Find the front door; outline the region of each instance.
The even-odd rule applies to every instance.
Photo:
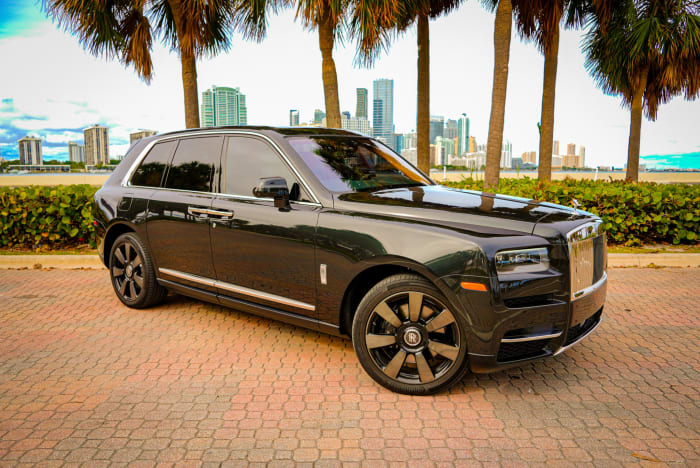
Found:
[[[183,138],[179,142],[161,190],[156,190],[148,205],[149,221],[147,225],[149,241],[160,277],[202,289],[214,291],[215,273],[211,255],[210,228],[210,208],[214,197],[212,185],[219,166],[223,137],[219,136]]]
[[[232,136],[227,138],[223,159],[222,185],[212,205],[213,210],[234,213],[231,221],[212,221],[211,233],[214,267],[216,271],[220,293],[239,299],[253,302],[316,319],[315,258],[314,238],[320,205],[311,202],[311,198],[288,165],[277,151],[263,139],[252,136]],[[273,199],[256,197],[254,191],[261,178],[284,177],[290,191],[291,205],[290,209],[275,209]]]

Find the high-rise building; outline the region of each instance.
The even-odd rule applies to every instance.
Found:
[[[430,129],[430,143],[434,144],[437,136],[444,136],[444,116],[430,116],[430,123],[429,121]]]
[[[527,164],[536,165],[537,163],[536,152],[534,151],[529,151],[531,152],[526,152],[522,153],[521,157],[522,161],[523,164]]]
[[[200,107],[201,119],[200,123],[202,127],[206,127],[238,125],[247,125],[247,108],[245,95],[241,93],[239,88],[222,87],[212,86],[211,90],[207,90],[202,93],[202,101]]]
[[[404,146],[404,135],[402,134],[394,134],[394,141],[393,148],[396,152],[400,154],[403,150]]]
[[[26,136],[18,141],[20,164],[31,165],[43,165],[42,144],[42,140],[38,138]]]
[[[344,117],[348,119],[352,118],[351,117],[351,113],[348,111],[343,111],[341,114],[341,120]]]
[[[471,136],[469,138],[468,148],[467,152],[470,153],[476,152],[477,150],[477,143],[475,139],[475,137]]]
[[[553,146],[552,151],[554,155],[558,155],[559,153],[559,142],[558,140],[554,140],[553,142]]]
[[[368,118],[368,90],[365,88],[357,88],[356,91],[357,95],[356,112],[356,118]]]
[[[453,119],[449,119],[445,122],[445,126],[443,136],[446,138],[453,138],[458,137],[458,121]]]
[[[85,165],[109,164],[109,136],[107,127],[96,125],[84,129],[85,157]]]
[[[500,165],[503,168],[512,168],[512,144],[510,140],[504,139],[502,146]]]
[[[567,155],[572,155],[572,156],[576,154],[576,145],[573,143],[569,143],[567,146]]]
[[[155,135],[158,132],[151,130],[141,130],[130,134],[130,144],[132,144],[140,139]]]
[[[417,148],[417,137],[416,132],[412,132],[404,134],[404,148]]]
[[[373,136],[388,146],[393,146],[394,142],[393,134],[394,130],[393,112],[394,110],[393,98],[394,90],[394,83],[392,79],[378,79],[373,81]]]
[[[470,143],[469,126],[469,119],[464,112],[458,122],[458,143],[457,154],[461,156],[463,154],[470,152],[469,143]]]
[[[313,122],[316,124],[321,124],[326,116],[324,112],[323,111],[319,109],[315,109],[314,114],[314,118]]]
[[[585,167],[585,147],[582,145],[580,145],[579,148],[579,157],[580,161],[579,162],[580,166],[578,167]]]
[[[295,109],[293,109],[289,111],[289,126],[299,126],[300,120],[299,115],[299,111]]]
[[[355,117],[347,118],[344,114],[341,118],[341,128],[347,130],[357,132],[366,135],[371,136],[371,130],[369,122],[366,118],[359,118]]]
[[[77,163],[81,162],[85,163],[85,147],[76,143],[71,141],[72,142],[68,142],[68,148],[69,158],[70,162],[74,162]]]

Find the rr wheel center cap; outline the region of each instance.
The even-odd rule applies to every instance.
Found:
[[[421,343],[422,339],[422,334],[417,328],[413,327],[409,327],[404,330],[403,335],[403,340],[408,346],[412,347],[416,347]]]
[[[133,271],[133,266],[129,264],[129,265],[126,266],[125,271],[127,277],[130,278],[132,277]]]

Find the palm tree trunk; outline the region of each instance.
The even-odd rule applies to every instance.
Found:
[[[430,90],[429,23],[427,15],[421,14],[418,16],[417,35],[418,58],[417,61],[417,124],[416,128],[417,136],[417,158],[418,168],[428,176],[430,173],[430,129],[429,125],[430,103]]]
[[[319,43],[322,56],[322,77],[323,81],[326,113],[326,126],[332,128],[341,128],[341,119],[339,103],[338,85],[336,69],[332,54],[334,46],[334,26],[329,18],[323,18],[319,24]]]
[[[647,82],[648,68],[642,70],[638,86],[634,91],[631,106],[631,115],[630,130],[628,146],[628,157],[626,175],[627,182],[638,182],[640,147],[642,112],[643,98],[645,91]]]
[[[509,51],[511,38],[512,16],[512,7],[511,0],[500,0],[496,12],[494,32],[494,68],[492,98],[488,140],[487,144],[486,167],[484,183],[484,190],[497,190],[499,183],[499,173],[502,145],[507,86],[509,58]]]
[[[194,47],[186,42],[188,39],[184,37],[182,21],[184,20],[180,4],[180,0],[169,0],[169,3],[176,29],[180,51],[185,112],[186,128],[197,128],[200,126],[197,82],[196,59],[194,51]]]
[[[540,136],[539,155],[538,178],[543,181],[551,181],[552,163],[553,130],[554,122],[556,78],[558,63],[559,33],[559,25],[557,24],[553,34],[551,46],[545,50],[544,59],[544,70]]]

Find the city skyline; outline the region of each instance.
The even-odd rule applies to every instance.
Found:
[[[0,16],[0,52],[7,70],[23,70],[22,80],[13,73],[0,75],[0,150],[6,159],[17,157],[17,140],[30,132],[44,139],[44,159],[67,158],[67,142],[81,139],[82,128],[96,122],[110,127],[110,154],[123,155],[129,145],[128,135],[142,125],[163,132],[184,128],[180,65],[177,56],[157,42],[153,51],[155,76],[150,86],[139,80],[133,71],[114,61],[92,57],[80,47],[75,38],[53,25],[33,2],[26,2],[18,14]],[[260,44],[247,43],[234,36],[234,47],[227,53],[198,61],[199,93],[213,83],[225,81],[247,91],[250,107],[249,124],[287,125],[287,110],[297,108],[302,116],[309,116],[323,104],[317,37],[294,22],[294,12],[289,10],[270,18],[269,36]],[[456,12],[433,21],[431,39],[431,114],[456,119],[463,111],[470,117],[470,135],[483,142],[487,140],[492,74],[493,48],[476,46],[493,34],[493,16],[476,3],[465,3]],[[555,129],[561,140],[585,142],[588,165],[624,165],[629,127],[629,112],[621,107],[618,98],[602,94],[585,70],[579,44],[583,31],[562,31]],[[351,41],[337,46],[334,56],[338,72],[341,111],[356,112],[357,88],[365,88],[376,77],[394,77],[394,121],[396,134],[415,129],[416,81],[414,28],[393,43],[388,53],[381,56],[372,69],[353,68],[354,46]],[[537,149],[541,92],[542,56],[533,45],[521,41],[514,32],[511,50],[510,73],[504,134],[512,140],[514,155]],[[691,117],[698,114],[698,103],[677,99],[662,107],[657,122],[643,121],[641,154],[676,154],[700,151],[700,142]],[[283,53],[290,42],[309,53]],[[83,70],[77,78],[62,70]],[[2,23],[10,16],[24,21]],[[278,80],[281,69],[293,70]],[[257,64],[253,67],[239,67],[247,62]],[[466,45],[455,51],[455,42]]]

